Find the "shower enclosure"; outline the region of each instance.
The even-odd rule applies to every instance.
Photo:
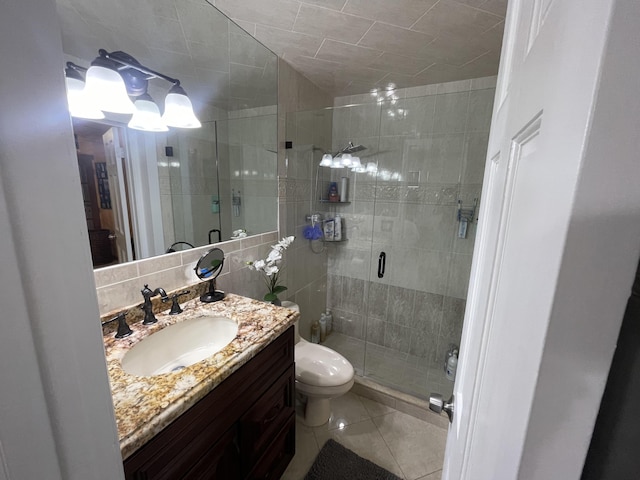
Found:
[[[294,113],[287,117],[287,140],[293,140],[298,166],[290,182],[308,183],[310,213],[319,212],[326,218],[341,216],[344,223],[344,242],[323,242],[326,259],[327,306],[333,313],[333,330],[324,343],[350,359],[358,374],[382,384],[418,397],[427,398],[430,391],[452,392],[453,383],[444,375],[447,353],[459,346],[476,228],[475,203],[479,203],[496,79],[487,78],[338,98],[332,109]],[[319,166],[323,153],[342,151],[350,142],[367,148],[352,155],[359,157],[362,167],[355,170]],[[349,202],[332,203],[325,201],[329,182],[340,184],[343,176],[349,178]],[[307,327],[312,318],[301,322],[301,335],[308,337]]]

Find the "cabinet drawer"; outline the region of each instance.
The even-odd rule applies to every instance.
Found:
[[[241,449],[248,460],[246,472],[263,453],[276,434],[280,431],[295,411],[294,403],[295,373],[294,367],[292,364],[289,368],[241,418],[239,425]]]
[[[183,478],[186,480],[209,480],[213,479],[236,480],[241,480],[240,463],[240,454],[237,442],[237,429],[235,426],[224,434],[212,449],[203,456]]]
[[[265,453],[248,476],[246,480],[279,480],[295,454],[295,414],[292,414],[282,430],[274,441],[268,447]]]

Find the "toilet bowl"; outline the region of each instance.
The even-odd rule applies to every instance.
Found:
[[[309,426],[319,426],[324,424],[330,419],[330,400],[345,394],[350,390],[354,383],[354,369],[348,360],[338,353],[324,346],[308,342],[299,336],[297,321],[295,327],[295,384],[297,393],[302,395],[306,402],[305,407],[304,423]],[[282,306],[299,312],[299,306],[293,302],[283,301]]]

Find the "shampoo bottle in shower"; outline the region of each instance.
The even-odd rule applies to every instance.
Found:
[[[327,334],[331,333],[333,329],[333,317],[331,312],[328,308],[324,314],[326,319],[327,325]]]
[[[315,320],[311,326],[311,342],[314,343],[318,344],[320,341],[320,331],[319,322]]]
[[[319,319],[320,338],[320,342],[324,342],[326,338],[327,331],[326,326],[326,318],[324,314],[322,314],[320,320]]]

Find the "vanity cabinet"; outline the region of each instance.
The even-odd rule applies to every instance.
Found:
[[[295,453],[294,358],[293,326],[279,337],[141,448],[124,461],[125,477],[132,480],[223,479],[276,479],[280,477]]]

